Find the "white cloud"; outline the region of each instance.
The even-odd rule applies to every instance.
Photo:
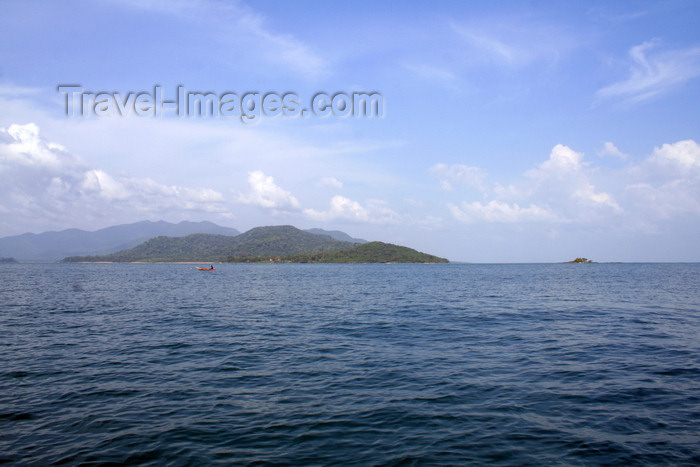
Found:
[[[67,226],[93,226],[94,221],[107,217],[115,221],[132,221],[134,212],[163,217],[179,212],[225,212],[223,196],[214,190],[162,185],[152,180],[136,178],[125,175],[116,176],[98,168],[93,167],[71,154],[59,144],[48,142],[42,139],[37,124],[30,123],[25,125],[12,125],[6,130],[0,128],[0,175],[4,181],[0,188],[0,212],[6,213],[6,220],[0,220],[0,228],[6,231],[41,229]]]
[[[102,170],[96,169],[85,172],[81,188],[89,192],[94,192],[101,196],[107,200],[112,200],[125,199],[129,198],[130,193],[124,186]]]
[[[630,157],[621,151],[611,142],[605,142],[602,150],[598,151],[598,156],[605,157],[609,156],[618,158],[622,160],[626,160]]]
[[[534,178],[546,178],[555,177],[559,178],[578,173],[582,167],[584,154],[576,152],[566,146],[558,143],[552,150],[548,160],[544,162],[536,169],[529,171],[528,174]]]
[[[343,189],[343,183],[339,180],[334,177],[323,177],[317,182],[317,186],[323,188]]]
[[[332,198],[330,202],[330,208],[326,211],[320,211],[312,209],[305,209],[304,214],[311,219],[324,221],[340,219],[370,223],[394,223],[399,220],[399,215],[395,212],[386,206],[386,201],[372,199],[367,201],[365,207],[356,201],[337,195]]]
[[[524,195],[522,189],[512,184],[507,185],[503,185],[499,183],[495,183],[492,188],[495,197],[499,199],[521,199]]]
[[[525,172],[522,178],[513,184],[504,185],[497,182],[488,188],[483,181],[486,173],[477,168],[458,165],[447,167],[444,163],[434,166],[431,172],[479,189],[483,195],[493,199],[481,201],[454,203],[448,203],[448,208],[454,218],[463,223],[516,223],[520,222],[559,223],[569,223],[573,222],[585,224],[596,222],[603,216],[622,213],[623,209],[613,194],[597,189],[594,180],[599,173],[584,160],[584,154],[577,152],[565,145],[557,144],[550,153],[549,158],[536,167]]]
[[[491,200],[447,202],[447,209],[458,222],[469,224],[486,224],[490,223],[513,224],[523,223],[548,225],[550,230],[565,226],[591,227],[597,231],[618,232],[625,229],[655,233],[668,221],[684,216],[700,214],[700,145],[691,139],[660,146],[640,162],[616,169],[592,167],[583,154],[561,144],[553,148],[548,159],[525,173],[512,184],[502,185],[497,182],[484,192]],[[449,171],[447,165],[439,164],[432,169],[434,174],[459,173]],[[606,145],[607,152],[617,152],[613,144]]]
[[[682,214],[700,214],[700,145],[692,140],[685,140],[670,144],[664,144],[659,148],[655,148],[652,154],[638,165],[632,166],[627,170],[627,181],[624,192],[628,198],[628,202],[633,205],[639,217],[644,217],[652,221],[658,219],[666,220]]]
[[[469,166],[462,164],[457,164],[450,166],[440,163],[430,168],[431,175],[439,179],[443,189],[450,191],[454,189],[453,185],[458,184],[475,189],[481,192],[486,191],[485,179],[488,175],[487,171],[478,167]]]
[[[581,220],[596,217],[591,211],[582,208],[599,208],[606,207],[611,208],[615,211],[621,211],[621,207],[611,194],[597,190],[591,179],[595,171],[590,168],[590,164],[584,161],[584,153],[579,153],[564,145],[558,144],[552,149],[549,159],[541,164],[535,169],[527,171],[525,175],[533,180],[535,184],[529,188],[531,194],[537,198],[547,200],[547,204],[558,211],[560,217]]]
[[[596,192],[595,187],[589,183],[574,192],[573,197],[581,199],[593,205],[607,206],[618,212],[622,210],[618,203],[613,198],[610,194],[602,192]]]
[[[39,137],[39,129],[37,125],[33,123],[23,125],[12,124],[7,130],[0,128],[0,132],[4,132],[9,138],[8,150],[4,151],[0,155],[0,162],[14,163],[30,167],[60,168],[61,165],[69,162],[74,165],[74,162],[62,146],[41,141]]]
[[[635,205],[639,223],[655,225],[659,221],[666,221],[683,214],[700,214],[700,198],[696,193],[700,192],[700,184],[691,180],[681,179],[675,179],[661,184],[639,183],[626,186],[626,194],[631,198],[630,202]]]
[[[250,188],[249,193],[238,195],[238,200],[240,203],[260,206],[265,208],[284,209],[298,209],[300,206],[298,200],[289,192],[276,185],[272,176],[267,176],[261,171],[253,171],[249,173],[248,181]]]
[[[657,161],[661,163],[670,163],[675,164],[685,169],[696,168],[700,167],[700,145],[692,140],[686,140],[671,144],[665,144],[660,148],[656,148],[652,157]]]
[[[307,209],[304,211],[307,216],[313,219],[320,220],[325,220],[341,218],[362,221],[369,221],[369,212],[359,203],[342,196],[338,195],[332,198],[330,204],[330,209],[327,211],[319,211],[312,209]]]
[[[630,49],[629,54],[632,61],[630,75],[627,79],[607,86],[598,91],[599,96],[605,98],[622,98],[627,105],[640,102],[668,91],[676,86],[691,80],[700,75],[700,47],[692,47],[678,50],[658,51],[659,40],[645,42]]]
[[[487,203],[475,202],[469,203],[465,202],[458,206],[448,202],[448,208],[454,217],[458,220],[464,223],[491,222],[514,223],[519,222],[542,221],[550,222],[556,220],[556,216],[546,208],[532,204],[525,208],[521,208],[518,204],[510,204],[499,201],[493,200]]]

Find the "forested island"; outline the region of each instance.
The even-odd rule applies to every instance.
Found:
[[[194,234],[181,237],[159,236],[146,241],[135,247],[106,255],[72,256],[64,258],[63,262],[234,262],[259,263],[263,262],[312,263],[448,263],[447,259],[419,252],[413,249],[389,243],[340,240],[329,235],[300,230],[292,226],[270,226],[255,228],[237,236],[210,234]],[[351,238],[348,236],[337,235],[341,238]]]
[[[226,262],[276,262],[299,263],[449,263],[447,259],[427,254],[402,246],[375,241],[355,246],[351,249],[322,252],[270,257],[266,256],[249,257],[241,256],[227,258]]]

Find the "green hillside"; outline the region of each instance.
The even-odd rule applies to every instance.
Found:
[[[218,261],[228,255],[233,249],[237,237],[209,234],[193,234],[183,237],[171,237],[161,236],[153,238],[133,248],[107,255],[93,256],[74,256],[65,258],[63,262],[166,262],[189,261],[203,261],[207,262]]]
[[[316,263],[449,263],[447,259],[419,252],[411,248],[380,242],[370,242],[355,246],[350,249],[336,251],[280,256],[236,257],[227,258],[229,262],[271,262]]]
[[[280,256],[338,250],[351,248],[355,245],[350,242],[337,240],[327,235],[321,235],[303,231],[292,226],[271,226],[254,228],[236,237],[238,242],[233,250],[229,254],[229,256]]]
[[[255,228],[236,236],[208,234],[195,234],[182,237],[173,237],[161,236],[151,239],[133,248],[107,255],[93,256],[75,256],[64,258],[64,262],[268,262],[272,261],[283,262],[358,263],[420,263],[449,262],[445,259],[422,253],[406,247],[379,242],[373,242],[360,244],[338,240],[324,234],[316,234],[300,230],[292,226],[272,226]]]
[[[182,237],[170,237],[162,236],[151,239],[133,248],[108,255],[90,256],[75,256],[64,258],[64,262],[176,262],[180,261],[191,262],[220,262],[229,257],[271,256],[279,256],[330,251],[352,248],[353,243],[334,239],[327,235],[319,235],[303,231],[292,226],[272,226],[255,228],[236,236],[205,234],[195,234]]]

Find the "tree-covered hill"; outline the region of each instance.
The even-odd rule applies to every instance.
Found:
[[[234,257],[228,258],[228,262],[270,262],[319,263],[449,263],[447,259],[423,253],[407,247],[375,241],[357,245],[352,248],[343,250],[282,256]]]
[[[321,235],[303,231],[295,227],[288,225],[284,226],[271,226],[254,228],[236,237],[238,242],[229,256],[263,256],[267,255],[280,256],[338,250],[351,248],[355,245],[350,242],[337,240],[327,235]]]
[[[74,256],[65,258],[63,262],[166,262],[189,261],[203,261],[207,262],[218,261],[228,255],[233,249],[237,237],[209,234],[193,234],[183,237],[173,237],[161,236],[153,238],[133,248],[107,255],[91,256]]]
[[[335,239],[328,235],[311,233],[292,226],[272,226],[268,227],[257,227],[237,236],[206,234],[195,234],[182,237],[172,237],[160,236],[149,240],[133,248],[108,255],[92,256],[76,256],[65,258],[65,262],[259,262],[279,261],[286,262],[380,263],[399,262],[404,263],[449,262],[445,259],[422,253],[406,247],[379,242],[373,242],[360,244]]]
[[[74,256],[63,259],[66,262],[168,262],[187,261],[218,262],[233,256],[241,257],[260,256],[278,256],[329,251],[352,248],[354,243],[336,240],[327,235],[319,235],[303,231],[292,226],[273,226],[269,227],[257,227],[237,236],[202,234],[195,234],[182,237],[170,237],[162,236],[151,239],[133,248],[108,255],[90,256]]]

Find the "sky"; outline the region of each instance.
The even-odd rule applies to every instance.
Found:
[[[257,226],[280,225],[343,231],[355,237],[400,244],[459,262],[559,262],[584,257],[597,261],[700,261],[700,2],[695,0],[539,2],[433,1],[402,2],[174,0],[1,1],[0,13],[0,237],[72,228],[90,230],[145,220],[210,221],[244,231]],[[375,107],[354,106],[354,95],[373,97]],[[197,107],[197,95],[209,97],[210,107]]]

